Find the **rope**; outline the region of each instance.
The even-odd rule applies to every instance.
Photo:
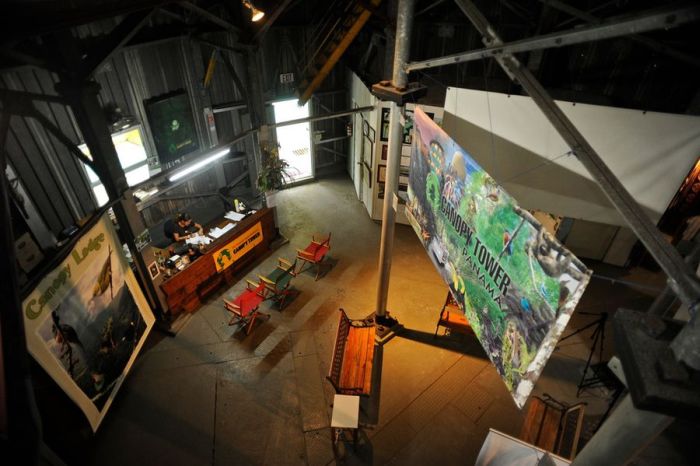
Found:
[[[493,168],[493,178],[497,180],[497,175],[495,155],[495,142],[493,130],[492,118],[492,114],[490,104],[490,100],[488,88],[487,68],[488,67],[484,66],[484,90],[486,94],[487,105],[489,120],[489,127],[491,143],[491,156]]]
[[[525,174],[529,173],[542,167],[548,165],[557,160],[563,157],[568,156],[573,154],[573,151],[570,150],[558,156],[551,159],[548,159],[541,163],[524,171],[513,176],[507,179],[502,181],[502,183],[508,182]]]

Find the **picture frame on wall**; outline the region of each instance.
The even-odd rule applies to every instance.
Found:
[[[156,261],[153,261],[148,267],[150,277],[153,281],[160,273],[160,271],[158,265]]]
[[[389,134],[390,108],[382,108],[381,115],[381,125],[380,140],[384,142],[388,141]]]
[[[377,177],[377,182],[380,183],[385,183],[386,179],[386,166],[384,165],[380,165],[378,166]]]
[[[388,146],[387,144],[383,144],[382,147],[381,160],[382,160],[386,161],[388,157]]]

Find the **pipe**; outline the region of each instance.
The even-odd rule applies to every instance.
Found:
[[[397,193],[403,137],[402,125],[400,120],[403,107],[392,102],[390,108],[389,141],[386,179],[380,245],[378,286],[375,311],[378,321],[385,320],[392,258],[396,211],[398,202]],[[397,24],[392,82],[393,86],[399,90],[407,88],[407,74],[404,68],[409,56],[415,0],[400,0],[397,13]]]

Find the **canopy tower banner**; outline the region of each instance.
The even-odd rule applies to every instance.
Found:
[[[479,165],[417,106],[414,116],[414,133],[406,214],[433,263],[449,286],[452,294],[463,310],[486,353],[500,374],[518,406],[522,408],[564,329],[590,278],[591,271],[549,234],[531,214],[519,206]]]
[[[95,432],[98,427],[156,320],[128,264],[109,217],[105,214],[93,227],[78,240],[70,254],[58,267],[48,274],[23,302],[23,311],[28,351],[76,404],[81,408]]]

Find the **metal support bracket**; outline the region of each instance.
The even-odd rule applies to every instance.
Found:
[[[420,84],[416,82],[408,83],[406,88],[398,88],[393,86],[392,81],[380,81],[379,83],[372,85],[371,93],[379,99],[383,101],[388,101],[395,102],[397,105],[402,106],[409,102],[414,102],[427,94],[427,86]]]

